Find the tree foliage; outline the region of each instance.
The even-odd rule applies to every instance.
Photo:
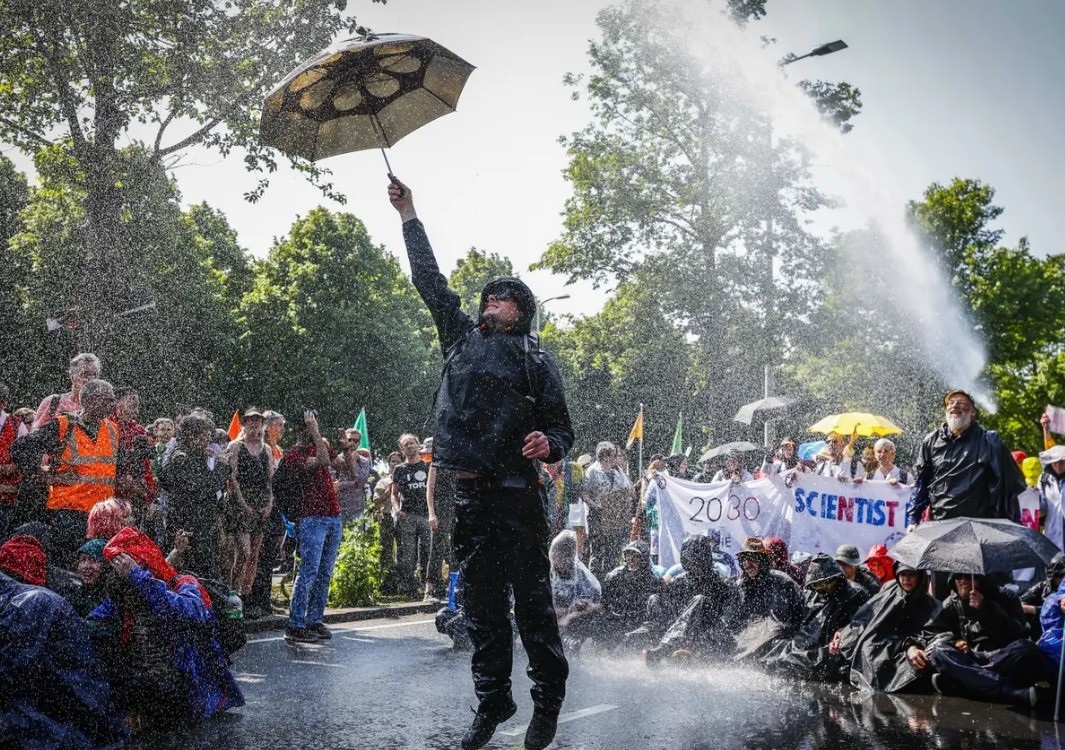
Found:
[[[482,251],[472,246],[465,256],[458,260],[456,267],[449,277],[449,285],[460,297],[463,309],[475,319],[479,310],[481,290],[487,282],[500,277],[512,277],[516,275],[510,260],[495,253]]]

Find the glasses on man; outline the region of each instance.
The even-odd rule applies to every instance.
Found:
[[[515,296],[513,290],[509,287],[499,287],[501,288],[491,290],[487,295],[499,301],[513,300]]]

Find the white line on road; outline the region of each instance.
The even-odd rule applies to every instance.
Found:
[[[609,704],[603,704],[569,713],[560,715],[557,723],[561,724],[573,721],[581,718],[617,709],[620,706]],[[505,731],[500,731],[497,733],[512,737],[516,737],[525,733],[529,725],[525,724]]]
[[[373,639],[363,638],[358,638],[347,636],[339,636],[343,639],[355,642],[364,643],[377,643]]]
[[[320,666],[333,667],[335,668],[348,669],[349,665],[336,664],[302,660],[293,660],[288,663]]]

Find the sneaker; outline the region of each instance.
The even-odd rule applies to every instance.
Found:
[[[322,623],[316,623],[318,624],[309,625],[306,630],[316,636],[318,640],[330,640],[332,637],[331,631]]]
[[[556,734],[559,712],[558,710],[552,711],[543,710],[536,708],[525,735],[524,746],[527,750],[544,750],[553,740]]]
[[[478,711],[471,725],[463,737],[461,743],[462,750],[476,750],[487,744],[495,732],[498,725],[512,717],[516,712],[517,708],[512,698],[508,698],[508,703],[501,709],[497,711]]]
[[[1037,697],[1037,692],[1035,687],[1028,688],[1002,688],[1002,698],[1009,703],[1019,707],[1031,709],[1036,705]]]
[[[292,628],[290,627],[285,630],[284,638],[286,642],[293,643],[316,643],[319,639],[316,633],[310,629],[306,628]]]

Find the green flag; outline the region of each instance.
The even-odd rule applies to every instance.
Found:
[[[678,420],[673,438],[672,445],[670,451],[670,455],[681,453],[683,452],[683,422],[682,413],[678,413]]]
[[[362,407],[353,427],[360,432],[361,438],[359,447],[369,450],[370,445],[365,409]]]

